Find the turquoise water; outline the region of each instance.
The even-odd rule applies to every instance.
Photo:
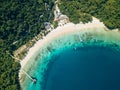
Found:
[[[114,52],[108,47],[101,47],[96,46],[92,47],[89,47],[79,48],[74,51],[73,49],[70,49],[61,53],[59,57],[53,62],[50,64],[49,65],[49,69],[48,69],[46,74],[46,78],[43,90],[119,90],[120,88],[120,52]]]
[[[119,37],[120,39],[120,34],[114,32],[114,35],[112,31],[107,32],[101,29],[96,29],[95,27],[95,29],[79,31],[75,31],[75,32],[56,37],[52,41],[48,42],[45,46],[38,50],[33,57],[29,60],[28,64],[23,69],[33,77],[37,79],[36,83],[31,82],[31,81],[28,77],[24,76],[24,80],[21,84],[22,89],[25,90],[107,90],[105,89],[114,90],[119,90],[120,88],[119,86],[120,82],[120,72],[119,74],[120,68],[120,43]]]

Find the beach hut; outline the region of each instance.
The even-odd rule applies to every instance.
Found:
[[[69,22],[69,18],[65,15],[63,15],[63,14],[59,16],[58,19],[58,25],[61,26]]]
[[[46,30],[52,30],[51,23],[49,22],[45,22],[44,25]]]

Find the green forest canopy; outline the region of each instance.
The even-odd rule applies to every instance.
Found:
[[[91,16],[93,16],[97,17],[101,21],[110,29],[120,28],[120,0],[59,0],[61,1],[59,5],[60,8],[62,12],[63,13],[69,16],[71,21],[75,23],[77,23],[81,21],[85,23],[86,22],[91,21]]]
[[[7,51],[9,51],[11,53],[25,43],[30,40],[35,36],[42,30],[44,29],[44,22],[48,21],[52,22],[53,18],[53,11],[54,1],[56,0],[0,0],[0,90],[19,90],[20,88],[18,77],[18,73],[20,68],[20,64],[19,63],[14,61],[6,52]],[[75,23],[79,23],[81,20],[84,24],[85,23],[92,20],[91,16],[94,16],[100,19],[107,27],[111,29],[116,28],[120,28],[120,8],[119,10],[120,5],[120,1],[118,0],[61,0],[61,1],[59,5],[62,12],[70,17],[70,20]]]
[[[40,31],[44,29],[44,22],[49,21],[51,22],[53,19],[53,11],[52,11],[54,4],[54,0],[0,0],[0,90],[19,90],[20,88],[18,77],[18,73],[20,68],[20,64],[19,63],[14,61],[6,52],[7,51],[8,51],[12,54],[14,50],[15,50],[25,43],[30,40],[39,33],[40,33]]]

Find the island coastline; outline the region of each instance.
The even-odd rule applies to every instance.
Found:
[[[40,49],[44,47],[44,45],[51,41],[52,39],[63,35],[68,33],[72,33],[78,31],[84,31],[84,29],[88,29],[86,30],[97,28],[105,28],[105,30],[108,30],[103,23],[98,20],[99,19],[93,18],[93,21],[88,23],[84,24],[79,23],[79,24],[68,23],[63,26],[59,26],[55,29],[54,29],[51,31],[45,36],[44,37],[43,39],[37,41],[34,45],[34,46],[31,47],[27,53],[27,55],[23,58],[25,59],[21,60],[20,65],[21,63],[21,69],[24,68],[27,63],[32,56]],[[19,76],[21,79],[21,73],[20,71]]]
[[[106,32],[109,31],[111,31],[102,23],[104,22],[100,22],[100,20],[94,17],[92,17],[92,21],[84,24],[85,23],[81,23],[75,24],[71,22],[67,22],[67,24],[61,25],[60,25],[56,28],[51,30],[47,35],[43,37],[43,39],[38,40],[28,51],[26,55],[23,59],[23,61],[22,59],[20,63],[21,65],[21,69],[24,69],[27,64],[31,58],[36,54],[34,53],[38,53],[36,52],[41,49],[47,44],[49,43],[47,42],[52,42],[50,41],[57,37],[62,36],[66,34],[72,33],[77,31],[81,32],[85,30],[95,29],[98,28],[98,29],[101,28],[105,30]],[[23,73],[23,71],[22,73],[20,69],[19,76],[20,83],[22,83]],[[110,32],[118,31],[118,29],[116,29]]]

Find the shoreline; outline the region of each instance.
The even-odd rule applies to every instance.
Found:
[[[54,29],[47,34],[44,38],[37,41],[28,51],[26,55],[20,63],[21,64],[21,68],[24,68],[25,65],[34,54],[39,49],[51,39],[59,35],[61,35],[65,33],[70,33],[75,31],[76,30],[88,29],[89,31],[89,28],[106,28],[107,29],[102,22],[101,23],[98,19],[94,18],[93,17],[93,21],[85,24],[79,24],[81,23],[78,24],[68,23],[63,26],[59,26],[55,29]]]
[[[21,70],[24,69],[27,64],[27,63],[35,54],[36,52],[37,54],[37,51],[44,47],[47,43],[48,45],[48,42],[51,42],[51,40],[57,37],[61,36],[65,34],[72,33],[77,31],[81,32],[79,31],[84,31],[84,29],[86,30],[98,28],[104,28],[105,31],[109,31],[109,29],[107,29],[105,25],[96,18],[93,17],[93,21],[85,24],[78,23],[80,24],[75,24],[71,23],[71,22],[64,25],[63,26],[59,26],[55,29],[54,29],[47,34],[44,38],[37,41],[29,50],[24,58],[20,63],[21,64],[21,68],[19,72],[19,77],[20,83],[22,83],[23,73]],[[113,30],[116,31],[118,30]]]

